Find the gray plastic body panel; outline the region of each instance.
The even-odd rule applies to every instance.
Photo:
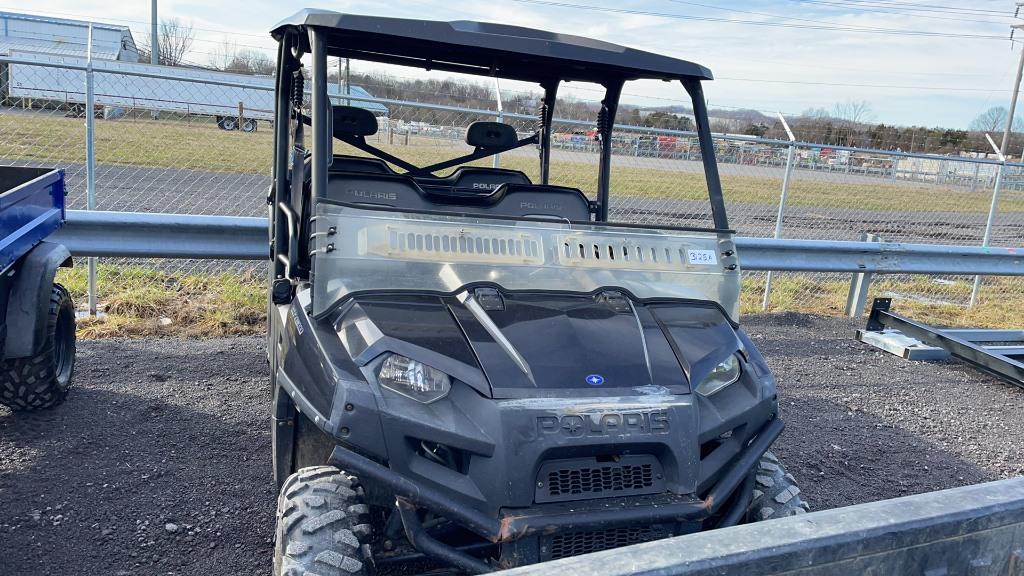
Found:
[[[1019,575],[1024,573],[1024,478],[1018,478],[876,502],[688,535],[501,572],[508,576],[524,576],[557,574],[600,574],[604,576],[671,575],[685,576],[774,575],[815,575],[848,576],[869,574],[902,575]]]

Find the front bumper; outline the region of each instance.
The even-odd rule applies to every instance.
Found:
[[[776,417],[764,426],[713,485],[703,499],[685,495],[664,495],[612,500],[597,507],[571,506],[561,503],[503,510],[498,517],[491,517],[473,508],[464,506],[441,491],[430,486],[418,483],[346,448],[336,446],[330,458],[330,463],[368,482],[378,483],[393,492],[400,503],[426,509],[456,522],[490,542],[498,543],[512,541],[528,536],[570,530],[591,530],[638,524],[649,524],[663,522],[704,520],[722,511],[722,506],[751,473],[764,453],[783,431],[784,423]]]

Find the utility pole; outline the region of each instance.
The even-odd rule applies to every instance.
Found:
[[[1022,72],[1024,72],[1024,48],[1022,48],[1021,53],[1016,72],[1016,76],[1013,87],[1013,93],[1009,107],[1005,126],[1000,148],[1000,152],[1005,156],[1013,123],[1014,115],[1022,77]],[[1017,30],[1024,28],[1024,25],[1015,25],[1010,28]],[[1019,2],[1018,6],[1022,6]]]
[[[158,0],[151,0],[151,64],[159,64],[159,51],[158,28],[158,13],[157,6]]]
[[[1012,96],[1007,116],[1001,144],[997,151],[1000,162],[991,198],[990,207],[983,236],[982,247],[988,247],[991,241],[996,214],[998,209],[1002,178],[1006,167],[1006,153],[1009,139],[1012,129],[1014,114],[1024,67],[1024,47],[1022,47],[1015,78]],[[981,284],[981,276],[975,276],[969,306],[973,307],[977,302]],[[1024,29],[1024,24],[1011,25],[1011,41],[1015,30]],[[1017,12],[1024,6],[1024,2],[1017,2]],[[986,134],[989,143],[994,148],[994,141]]]

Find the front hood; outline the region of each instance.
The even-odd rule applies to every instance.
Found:
[[[356,362],[366,365],[385,351],[405,355],[440,369],[493,398],[513,398],[535,396],[618,396],[669,391],[678,394],[690,393],[690,380],[699,381],[717,364],[740,348],[736,333],[722,312],[712,304],[676,301],[639,302],[616,290],[606,290],[591,294],[553,293],[510,293],[491,288],[479,288],[456,297],[425,296],[361,296],[341,311],[336,326],[343,343]]]

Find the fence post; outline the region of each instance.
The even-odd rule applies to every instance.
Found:
[[[873,275],[872,273],[854,273],[849,290],[845,312],[848,317],[854,318],[858,318],[863,315],[866,301]],[[882,238],[877,235],[869,233],[861,233],[861,242],[882,242]]]
[[[998,168],[992,194],[990,207],[988,215],[983,238],[982,247],[988,247],[991,239],[993,225],[998,206],[1002,180],[1005,168],[1006,159],[989,135],[986,133],[986,138],[996,152],[1000,162]],[[978,295],[981,283],[981,276],[975,276],[969,303],[969,307],[974,307],[977,302]]]
[[[238,119],[238,130],[243,132],[244,118],[244,105],[242,101],[239,101],[237,109]]]
[[[94,125],[95,115],[94,75],[92,55],[93,35],[93,26],[90,22],[88,30],[86,70],[86,134],[87,210],[95,210],[95,152],[94,148],[95,136],[95,129]],[[96,317],[98,312],[97,298],[97,259],[93,257],[88,257],[88,299],[89,315]]]
[[[795,146],[796,140],[788,124],[780,112],[777,114],[788,136],[791,143],[788,148],[787,157],[777,214],[774,236],[776,239],[781,238],[786,202],[789,188],[789,183],[793,167],[796,147]],[[767,311],[769,303],[773,277],[773,271],[768,271],[763,295],[762,306],[762,311]]]

